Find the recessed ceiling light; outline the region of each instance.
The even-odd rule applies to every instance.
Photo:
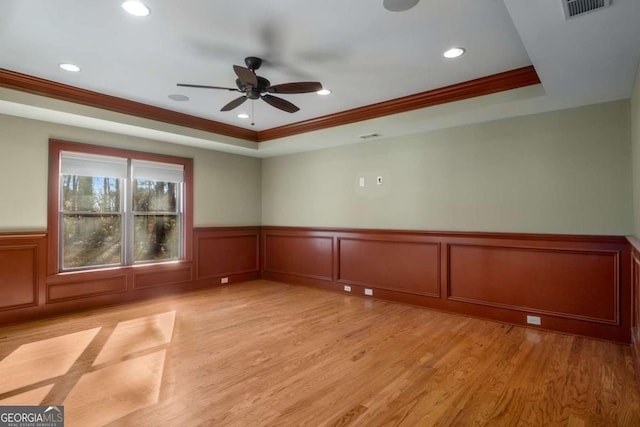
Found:
[[[147,6],[142,3],[138,1],[130,0],[131,1],[126,1],[122,3],[121,7],[130,14],[136,16],[144,17],[150,15],[150,10]]]
[[[399,12],[409,10],[417,4],[419,0],[383,0],[383,6],[386,10],[394,12]]]
[[[325,96],[331,94],[331,90],[322,88],[324,89],[322,89],[316,92],[319,95]]]
[[[459,57],[465,53],[465,48],[455,47],[450,49],[449,49],[443,53],[443,57],[451,59]]]
[[[73,72],[78,72],[80,71],[80,67],[74,64],[68,63],[60,63],[59,66],[62,69],[66,71]]]
[[[171,94],[167,96],[174,101],[179,101],[181,102],[188,101],[190,98],[184,95],[180,94]]]
[[[250,117],[248,114],[244,113],[241,113],[236,116],[241,119],[246,119]]]

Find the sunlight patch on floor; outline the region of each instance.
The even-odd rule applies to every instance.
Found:
[[[142,317],[118,323],[118,324],[92,365],[96,366],[109,361],[120,359],[125,356],[156,347],[169,344],[172,340],[176,314],[175,310],[150,316]]]
[[[12,396],[5,399],[0,400],[0,406],[22,406],[37,405],[41,404],[43,400],[51,390],[55,384],[50,384],[45,386]]]
[[[162,380],[166,350],[161,350],[147,355],[127,360],[83,375],[64,402],[65,408],[68,408],[65,415],[69,425],[87,426],[102,425],[108,424],[137,410],[158,403]]]
[[[64,375],[70,369],[94,338],[101,328],[100,327],[22,345],[0,362],[0,394],[15,390],[36,383]]]

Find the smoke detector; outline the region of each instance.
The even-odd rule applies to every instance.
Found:
[[[588,13],[601,9],[608,7],[612,4],[612,0],[562,0],[562,3],[565,15],[565,19],[567,19]]]

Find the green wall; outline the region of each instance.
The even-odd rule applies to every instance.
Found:
[[[262,163],[262,221],[264,225],[478,231],[626,235],[633,231],[631,151],[628,100],[573,109],[521,117],[386,140],[378,140],[330,149],[266,159]],[[373,183],[377,176],[383,176],[383,185]],[[358,186],[360,177],[365,177],[365,187]]]
[[[195,226],[254,225],[372,228],[586,234],[640,235],[640,185],[634,185],[640,173],[640,84],[636,84],[633,100],[615,102],[449,129],[392,139],[382,139],[335,148],[266,159],[258,159],[109,133],[33,120],[0,115],[0,193],[3,197],[3,207],[0,211],[0,231],[45,230],[47,205],[47,146],[49,137],[195,158]],[[379,186],[374,183],[376,176],[383,176],[383,184]],[[360,177],[365,178],[365,187],[358,186]]]
[[[138,138],[4,115],[0,115],[0,193],[2,197],[2,207],[0,211],[0,231],[46,231],[47,217],[48,139],[53,138],[71,141],[194,158],[194,226],[259,225],[261,218],[261,186],[260,159],[252,158]]]
[[[634,230],[635,236],[640,238],[640,67],[637,72],[630,105],[631,117],[631,136],[632,142],[633,180]]]

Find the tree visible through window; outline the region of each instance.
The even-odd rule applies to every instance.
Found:
[[[59,182],[60,188],[60,270],[67,270],[101,266],[128,265],[141,262],[176,260],[182,256],[184,169],[182,165],[62,151]]]
[[[62,175],[62,206],[63,268],[73,268],[100,265],[120,264],[122,260],[122,223],[120,178],[92,177],[73,175]]]
[[[134,228],[134,261],[169,259],[176,259],[179,255],[180,219],[178,212],[177,184],[170,182],[143,180],[134,180],[133,193]]]

